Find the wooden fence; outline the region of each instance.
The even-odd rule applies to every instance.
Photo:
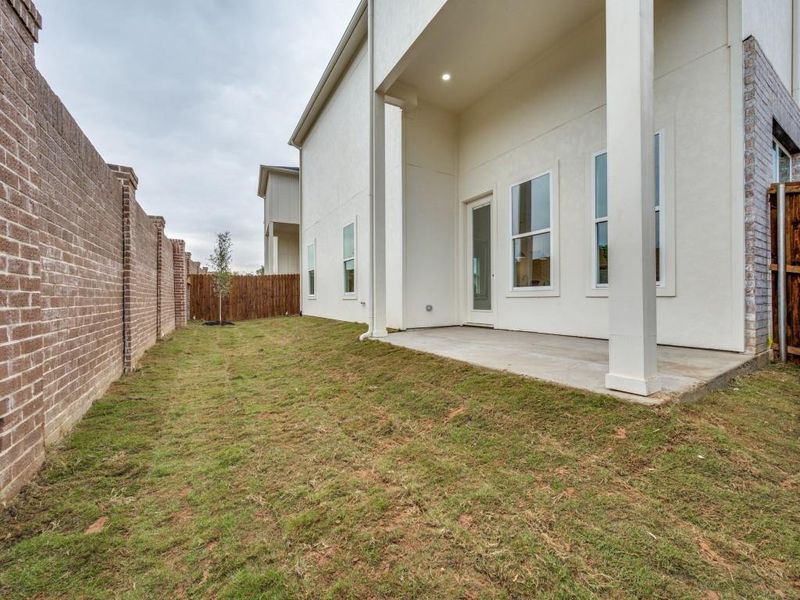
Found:
[[[786,183],[785,242],[786,276],[786,336],[788,349],[787,357],[794,362],[800,362],[800,183]],[[777,215],[777,186],[773,185],[770,190],[771,242],[772,300],[773,329],[773,350],[778,351],[778,299],[777,272],[778,268]]]
[[[300,311],[300,285],[299,274],[286,275],[233,276],[230,293],[223,300],[223,320],[237,321],[288,315],[297,315]],[[190,315],[191,319],[210,320],[218,320],[218,297],[214,290],[212,274],[201,274],[189,276],[190,294]]]

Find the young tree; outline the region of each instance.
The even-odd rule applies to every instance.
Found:
[[[231,273],[232,241],[230,232],[226,232],[217,234],[217,241],[209,260],[214,273],[212,273],[215,291],[218,295],[219,301],[219,325],[223,325],[222,314],[222,303],[223,297],[229,293],[233,274]]]

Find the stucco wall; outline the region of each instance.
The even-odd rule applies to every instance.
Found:
[[[304,314],[354,321],[366,322],[368,318],[369,278],[369,130],[369,69],[367,49],[365,44],[360,50],[305,141],[302,152],[302,202],[303,288],[302,309]],[[356,293],[346,298],[344,294],[343,255],[343,228],[350,223],[356,223]],[[307,246],[316,241],[316,298],[309,298],[306,290]]]
[[[494,252],[496,327],[594,337],[607,337],[608,316],[607,298],[591,289],[591,155],[605,149],[605,62],[604,19],[598,17],[466,111],[460,119],[459,168],[459,199],[463,201],[491,190],[495,195],[496,239]],[[666,148],[665,189],[667,204],[667,247],[672,250],[666,288],[660,291],[658,302],[658,330],[660,343],[742,350],[743,330],[739,300],[743,297],[742,278],[733,277],[735,237],[743,234],[734,220],[732,200],[730,74],[725,0],[658,3],[656,15],[655,129],[664,131]],[[552,171],[560,189],[559,294],[554,297],[512,297],[510,277],[509,186],[546,170]]]
[[[288,226],[283,226],[286,227],[277,234],[278,245],[277,260],[277,274],[294,274],[299,272],[299,236],[298,231],[288,231]]]
[[[406,275],[404,286],[406,295],[405,310],[405,326],[410,328],[449,325],[457,323],[458,274],[456,266],[457,230],[458,215],[456,202],[457,166],[457,122],[453,115],[423,102],[415,109],[405,113],[403,123],[405,138],[405,200],[404,215],[405,231],[404,258]],[[390,253],[398,251],[390,247]],[[430,304],[432,311],[425,309]]]
[[[386,242],[387,250],[386,283],[387,324],[389,328],[404,329],[404,308],[403,289],[404,275],[403,244],[404,232],[403,199],[404,183],[402,110],[396,107],[387,105],[386,110]]]
[[[781,81],[787,89],[792,90],[793,48],[793,0],[742,0],[742,17],[743,39],[753,36],[758,40],[765,56],[775,70]]]

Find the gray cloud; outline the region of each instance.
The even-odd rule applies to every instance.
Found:
[[[253,271],[263,263],[262,207],[256,195],[257,169],[260,163],[297,165],[297,152],[285,144],[355,7],[357,0],[84,0],[36,0],[45,23],[36,51],[39,68],[107,162],[132,165],[141,179],[137,197],[147,212],[166,217],[168,236],[185,239],[194,257],[203,260],[209,255],[216,231],[231,230],[234,241],[234,263],[237,270]]]

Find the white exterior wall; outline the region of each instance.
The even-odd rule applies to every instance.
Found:
[[[742,0],[742,17],[743,39],[754,35],[784,84],[788,90],[793,91],[793,0]]]
[[[458,324],[458,273],[456,263],[458,213],[456,209],[457,163],[457,122],[453,114],[423,103],[404,114],[403,124],[405,137],[405,200],[404,213],[405,235],[404,243],[405,279],[405,327],[410,328]],[[431,311],[425,310],[428,305],[432,307]]]
[[[592,290],[591,155],[605,149],[605,59],[604,20],[601,16],[569,35],[566,40],[463,113],[460,118],[458,199],[462,202],[490,191],[495,195],[494,295],[495,327],[602,338],[608,336],[608,307],[603,292]],[[743,276],[737,276],[743,223],[736,221],[731,166],[731,124],[730,71],[725,0],[685,1],[656,4],[656,130],[664,130],[666,147],[665,186],[667,208],[668,286],[658,294],[658,338],[661,343],[743,351]],[[511,292],[510,185],[549,170],[553,172],[554,201],[559,203],[559,271],[553,274],[559,293],[550,297],[529,297]]]
[[[387,255],[386,276],[387,296],[386,300],[387,312],[387,327],[398,329],[405,329],[404,318],[403,283],[404,278],[403,241],[404,224],[403,211],[403,179],[404,175],[403,158],[402,112],[399,108],[386,105],[386,237]]]
[[[495,327],[601,338],[608,337],[607,293],[592,288],[592,155],[605,149],[605,35],[603,17],[598,15],[458,116],[421,101],[418,107],[402,113],[402,139],[396,110],[387,110],[387,310],[389,327],[418,327],[460,324],[466,320],[466,259],[462,245],[465,232],[463,203],[489,192],[494,195],[494,305]],[[656,56],[655,123],[664,136],[664,188],[667,262],[665,287],[658,292],[658,330],[660,343],[743,351],[743,225],[737,200],[741,195],[741,168],[734,170],[737,139],[732,138],[732,124],[742,120],[732,99],[732,82],[740,80],[729,46],[727,0],[675,0],[656,2],[655,31]],[[362,47],[303,144],[302,258],[304,314],[364,322],[369,318],[369,81],[367,48]],[[511,293],[510,185],[549,170],[553,172],[554,202],[558,202],[558,271],[553,274],[558,293],[542,296]],[[376,82],[382,81],[392,71],[409,46],[443,5],[445,0],[376,1]],[[343,299],[342,227],[355,220],[357,232],[357,291],[355,299]],[[307,298],[307,245],[316,241],[316,298]]]
[[[374,4],[375,50],[375,80],[376,86],[381,84],[389,75],[416,39],[448,0],[373,0]]]
[[[271,172],[268,177],[266,196],[266,216],[267,222],[271,221],[285,223],[299,224],[300,220],[299,199],[299,177],[275,172]]]
[[[299,237],[298,233],[281,232],[276,238],[278,247],[277,256],[277,274],[290,274],[299,273]]]
[[[349,321],[366,322],[368,318],[369,278],[369,147],[369,67],[367,49],[365,44],[359,51],[342,80],[305,140],[302,151],[302,276],[303,280],[302,309],[304,314]],[[351,297],[344,296],[343,251],[343,227],[352,222],[356,222],[356,293]],[[309,298],[307,287],[307,246],[316,242],[316,298]]]

